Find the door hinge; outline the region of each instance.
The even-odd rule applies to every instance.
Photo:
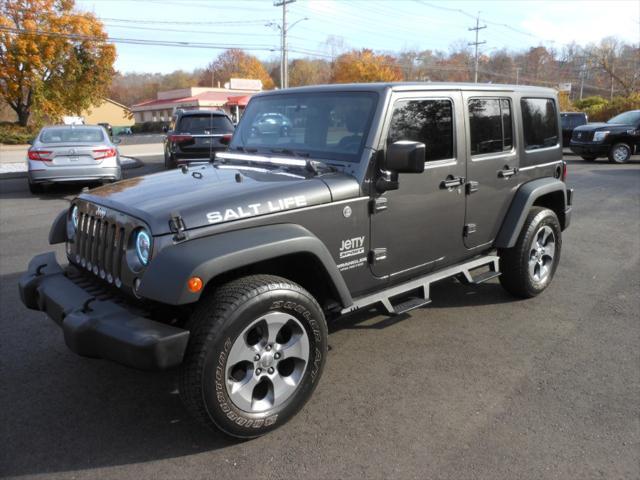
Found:
[[[369,252],[369,263],[375,263],[381,261],[386,260],[387,256],[387,249],[385,248],[375,248]]]
[[[471,194],[477,192],[479,188],[479,182],[475,181],[469,181],[466,185],[466,192],[467,194]]]
[[[371,200],[370,203],[370,213],[373,214],[382,211],[386,210],[388,208],[387,203],[387,198],[382,196]]]
[[[470,223],[471,224],[467,224],[464,226],[463,233],[465,237],[470,235],[476,232],[476,224]]]

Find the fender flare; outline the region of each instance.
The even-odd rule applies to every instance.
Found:
[[[344,280],[327,248],[316,236],[302,226],[293,224],[279,224],[251,228],[213,235],[168,246],[161,250],[157,257],[152,259],[141,280],[138,292],[142,297],[168,304],[179,305],[197,302],[202,292],[193,293],[187,289],[187,280],[194,276],[200,277],[205,285],[214,277],[229,271],[263,261],[297,253],[310,253],[321,263],[332,282],[341,304],[347,306],[352,304],[352,298]]]
[[[516,193],[498,234],[495,243],[497,248],[510,248],[515,245],[530,209],[538,198],[550,193],[561,191],[564,199],[563,212],[567,207],[567,196],[566,185],[560,180],[553,178],[541,178],[526,183],[521,186]]]
[[[49,234],[48,240],[50,245],[52,245],[67,242],[67,217],[68,209],[65,209],[58,214],[55,219],[50,229]]]

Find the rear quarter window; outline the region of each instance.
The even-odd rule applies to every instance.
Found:
[[[525,150],[534,150],[543,148],[552,147],[558,144],[558,135],[557,112],[554,99],[544,98],[522,98],[521,103],[524,141]]]

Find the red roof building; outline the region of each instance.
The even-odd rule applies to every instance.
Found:
[[[176,109],[220,109],[237,119],[253,94],[258,92],[254,90],[247,90],[199,87],[190,87],[190,88],[159,92],[156,99],[147,100],[134,105],[131,108],[136,123],[151,122],[169,122]]]

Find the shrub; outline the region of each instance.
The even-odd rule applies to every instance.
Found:
[[[25,127],[21,126],[17,123],[9,122],[0,122],[0,144],[14,145],[19,144],[26,144],[36,136],[40,128],[39,126],[31,125]]]
[[[146,122],[142,123],[135,123],[131,128],[133,134],[142,133],[163,133],[163,126],[168,125],[168,123],[164,122]]]

